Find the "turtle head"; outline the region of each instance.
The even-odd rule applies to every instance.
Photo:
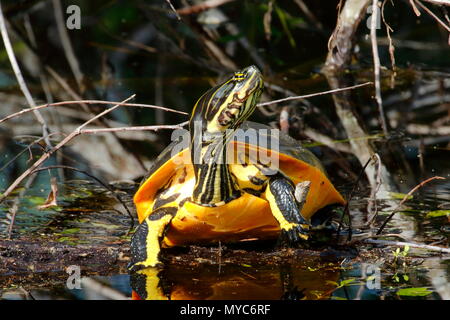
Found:
[[[236,72],[231,76],[227,80],[206,92],[198,101],[193,109],[190,121],[190,132],[196,134],[193,127],[201,125],[201,133],[215,134],[222,133],[229,129],[234,130],[252,114],[263,90],[263,78],[261,73],[256,66],[250,66]]]
[[[227,144],[240,124],[246,120],[253,112],[263,89],[263,79],[259,70],[254,66],[250,66],[235,73],[222,83],[207,91],[197,102],[193,109],[189,124],[191,138],[190,147],[191,159],[194,169],[196,183],[192,195],[192,201],[197,204],[209,206],[223,204],[241,195],[239,188],[231,174],[226,163],[227,159]]]

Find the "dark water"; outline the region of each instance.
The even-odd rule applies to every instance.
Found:
[[[37,104],[48,102],[36,65],[52,66],[82,98],[118,101],[136,93],[135,102],[161,105],[188,112],[199,96],[232,70],[207,50],[199,35],[199,23],[194,16],[185,18],[188,23],[179,23],[169,9],[161,10],[166,1],[137,1],[70,1],[82,10],[82,29],[69,31],[69,36],[84,76],[84,90],[80,89],[72,74],[59,39],[51,3],[47,1],[2,1],[2,6],[9,21],[23,34],[25,14],[29,16],[36,38],[39,64],[31,55],[20,38],[14,39],[14,47],[28,84]],[[415,131],[409,125],[448,129],[450,109],[450,73],[448,36],[427,14],[417,19],[405,3],[396,4],[395,8],[386,6],[386,18],[394,30],[397,71],[394,88],[390,87],[390,72],[384,69],[382,80],[384,106],[391,128],[389,138],[381,135],[372,88],[359,89],[354,95],[356,111],[364,122],[368,133],[395,180],[397,195],[386,195],[378,201],[379,215],[376,226],[388,215],[410,189],[427,178],[438,175],[448,179],[432,182],[417,191],[384,231],[403,235],[418,242],[446,247],[449,243],[450,177],[450,135]],[[369,244],[360,248],[365,258],[314,259],[269,266],[202,264],[188,267],[168,266],[158,277],[154,274],[146,278],[158,282],[169,297],[196,299],[303,299],[450,299],[449,278],[449,255],[412,248],[403,256],[393,247],[373,249]],[[209,26],[210,35],[237,67],[256,64],[265,72],[267,100],[281,98],[291,93],[304,94],[329,89],[326,79],[319,73],[327,53],[327,41],[335,25],[337,1],[305,1],[324,27],[320,31],[292,4],[279,4],[273,14],[271,42],[265,40],[263,20],[268,4],[245,0],[242,5],[231,3],[221,8],[238,30],[237,34],[230,34],[226,24]],[[53,170],[37,173],[31,186],[18,188],[0,207],[0,239],[7,238],[12,208],[18,206],[12,239],[50,240],[73,246],[87,244],[128,243],[130,220],[125,210],[109,190],[80,173],[64,170],[64,175]],[[123,145],[101,135],[80,137],[62,150],[61,158],[52,157],[44,165],[67,164],[89,172],[104,181],[123,181],[110,185],[129,207],[133,207],[131,198],[145,170],[170,141],[169,131],[122,134]],[[347,142],[345,133],[339,122],[331,96],[323,96],[289,105],[290,135],[301,140],[322,160],[338,190],[348,197],[361,166],[353,155],[318,145],[302,132],[305,124],[331,137],[336,144]],[[41,281],[27,280],[27,274],[14,275],[16,280],[8,280],[11,274],[0,275],[0,299],[55,299],[114,299],[131,297],[130,275],[118,272],[90,276],[80,289],[68,289],[60,270]],[[41,135],[40,127],[31,114],[0,124],[0,193],[30,165],[30,157],[36,160],[43,150],[35,145],[28,151],[27,146]],[[124,108],[114,111],[107,119],[112,127],[156,124],[175,124],[187,120],[186,116],[145,109]],[[5,50],[0,47],[0,118],[22,109],[26,105],[12,72]],[[348,72],[359,83],[373,80],[372,59],[368,30],[363,22],[358,32],[358,46],[354,63]],[[361,236],[369,231],[367,226],[369,187],[363,179],[349,205],[355,234]],[[79,106],[43,112],[53,132],[70,131],[86,119]],[[50,177],[58,177],[58,206],[43,210],[36,208],[44,203],[50,190]],[[250,120],[278,126],[280,105],[267,114],[257,111]],[[385,26],[378,32],[381,64],[390,69]],[[53,101],[74,100],[48,73]],[[371,277],[373,270],[379,270],[379,287]],[[136,161],[130,149],[142,159],[143,165]],[[252,45],[248,50],[241,42],[245,40]],[[8,164],[20,151],[24,153]],[[62,138],[55,135],[53,144]],[[94,107],[96,113],[104,108]]]

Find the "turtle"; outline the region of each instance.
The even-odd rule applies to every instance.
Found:
[[[130,271],[161,266],[160,253],[162,248],[195,244],[228,243],[252,240],[281,239],[292,247],[308,240],[311,217],[320,209],[331,204],[345,204],[345,200],[329,179],[322,164],[315,155],[290,136],[263,124],[246,121],[255,109],[264,87],[263,76],[256,66],[250,66],[232,74],[223,82],[204,93],[193,107],[189,121],[189,131],[179,132],[172,142],[157,158],[133,198],[140,224],[131,239],[131,260],[129,266]]]

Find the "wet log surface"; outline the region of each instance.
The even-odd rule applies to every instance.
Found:
[[[125,274],[130,257],[129,242],[122,242],[109,244],[83,245],[74,246],[53,242],[42,242],[30,239],[20,240],[0,240],[0,287],[6,287],[10,284],[34,284],[45,285],[51,282],[61,282],[67,279],[66,267],[73,265],[80,266],[82,276],[99,275]],[[162,260],[165,265],[191,267],[196,267],[202,265],[249,265],[256,267],[280,266],[286,264],[294,264],[306,266],[312,263],[323,262],[330,262],[339,263],[345,259],[348,261],[361,258],[357,250],[353,247],[328,247],[308,249],[277,248],[273,244],[269,245],[263,243],[215,247],[190,246],[181,248],[163,249]]]
[[[53,272],[64,271],[69,265],[79,265],[85,267],[87,271],[95,270],[100,273],[106,272],[112,270],[117,270],[118,267],[125,266],[129,255],[129,249],[127,245],[120,245],[116,244],[108,245],[82,246],[72,246],[54,242],[43,243],[38,241],[26,240],[0,240],[0,274],[12,274],[32,272]]]

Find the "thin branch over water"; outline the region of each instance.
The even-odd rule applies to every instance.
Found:
[[[364,83],[352,86],[336,89],[326,91],[317,93],[308,94],[306,95],[289,97],[281,99],[271,101],[257,104],[257,107],[260,107],[292,100],[299,100],[328,94],[345,91],[350,90],[357,88],[366,86],[371,85],[374,83],[372,82],[366,82]]]

